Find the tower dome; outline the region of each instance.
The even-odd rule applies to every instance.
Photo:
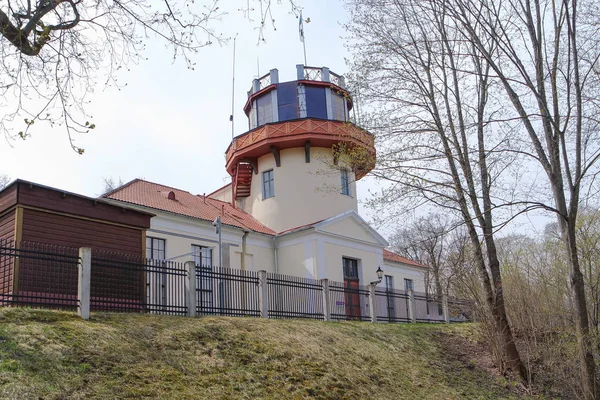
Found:
[[[251,214],[262,223],[277,232],[281,232],[331,217],[350,210],[357,210],[355,181],[359,180],[373,168],[375,152],[373,136],[350,121],[349,112],[352,107],[352,97],[345,87],[344,78],[326,69],[297,65],[297,81],[279,82],[278,69],[273,69],[266,75],[253,81],[244,110],[249,120],[249,131],[234,138],[226,152],[226,168],[232,179],[232,200],[236,206]],[[339,157],[342,149],[356,149],[369,157]]]

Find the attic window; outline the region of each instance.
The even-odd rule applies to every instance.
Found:
[[[166,197],[170,200],[176,201],[176,197],[174,191],[160,191],[161,195]]]

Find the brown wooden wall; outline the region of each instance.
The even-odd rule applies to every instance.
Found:
[[[114,253],[134,255],[141,257],[145,252],[145,248],[142,242],[143,230],[116,225],[101,221],[97,221],[43,211],[23,208],[22,243],[33,242],[77,248],[82,247],[91,247],[94,256],[94,250]],[[18,285],[20,293],[59,293],[76,294],[77,288],[77,270],[65,262],[36,262],[36,260],[29,260],[20,264]],[[138,281],[132,283],[139,287]],[[43,275],[45,279],[36,279]],[[113,269],[113,273],[121,271]],[[76,249],[73,255],[77,254]]]
[[[15,228],[15,210],[13,209],[0,217],[0,240],[14,240]]]
[[[63,192],[59,190],[40,186],[30,185],[24,182],[18,182],[18,189],[17,200],[19,205],[34,207],[40,209],[64,213],[71,215],[79,216],[131,226],[146,228],[150,228],[150,222],[151,214],[146,213],[107,203],[101,199],[92,199],[84,196]]]
[[[15,290],[20,302],[53,304],[52,294],[58,294],[72,300],[77,296],[77,255],[79,247],[91,247],[93,255],[120,259],[116,254],[127,255],[141,261],[145,254],[145,230],[150,227],[151,214],[113,204],[101,199],[95,199],[29,182],[18,180],[0,192],[0,239],[14,240],[20,248],[19,260],[12,254],[0,254],[0,293],[9,293]],[[114,281],[136,288],[126,293],[136,301],[143,301],[144,280],[121,276],[122,269],[111,268],[107,273],[112,279],[104,279],[97,288],[105,297],[114,292]],[[97,267],[96,275],[102,271]],[[105,289],[100,285],[108,285]]]
[[[29,209],[23,209],[22,240],[71,247],[91,247],[92,249],[143,256],[146,252],[143,243],[143,230],[110,224],[105,222],[83,219],[71,216],[60,215],[42,211]]]
[[[3,214],[7,210],[16,205],[17,201],[17,194],[18,186],[15,182],[0,192],[0,214]]]

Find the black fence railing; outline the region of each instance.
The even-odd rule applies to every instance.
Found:
[[[361,285],[356,281],[349,280],[343,283],[334,281],[329,281],[330,307],[330,315],[332,320],[360,320],[367,321],[371,320],[369,304],[369,290],[367,286]]]
[[[211,267],[204,267],[196,266],[196,301],[197,303],[196,312],[200,315],[243,316],[249,316],[256,317],[260,316],[259,304],[258,287],[259,280],[257,272],[249,271],[235,270],[227,268]]]
[[[185,301],[185,281],[187,274],[184,264],[167,261],[145,260],[140,257],[111,253],[94,252],[91,260],[90,307],[91,311],[136,312],[145,312],[157,314],[184,315],[188,312]]]
[[[268,289],[268,314],[269,318],[297,318],[324,319],[323,304],[323,287],[321,282],[317,280],[277,274],[271,273],[267,273],[266,278]]]
[[[13,241],[0,241],[0,306],[23,306],[75,310],[89,301],[89,311],[129,312],[176,315],[194,315],[187,302],[192,302],[195,287],[195,315],[239,316],[281,318],[299,318],[388,322],[445,322],[442,301],[424,293],[393,290],[377,287],[371,289],[352,279],[341,282],[311,279],[263,272],[246,271],[157,260],[148,260],[141,257],[100,251],[91,251],[91,260],[77,249],[44,244],[23,242],[17,247]],[[451,322],[462,322],[472,320],[474,303],[450,297],[446,314]],[[89,270],[89,286],[86,297],[79,298],[78,290],[86,285],[79,285],[79,270]]]
[[[409,295],[404,291],[392,289],[383,289],[377,288],[375,291],[375,310],[378,322],[388,322],[392,323],[399,322],[410,322],[410,315],[409,310],[410,304],[409,299]]]
[[[18,248],[13,241],[5,240],[0,240],[0,305],[26,306],[46,308],[73,310],[77,308],[77,290],[79,257],[77,248],[72,248],[39,243],[23,242]]]

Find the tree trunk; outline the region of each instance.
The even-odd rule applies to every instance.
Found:
[[[530,382],[530,378],[526,367],[523,363],[516,345],[512,331],[507,317],[504,299],[501,275],[500,272],[500,264],[498,259],[496,247],[492,238],[486,238],[486,245],[487,249],[489,266],[491,273],[494,287],[495,299],[493,306],[492,311],[497,324],[497,330],[502,337],[505,354],[507,358],[507,363],[510,369],[521,377],[525,382]]]
[[[584,279],[580,269],[576,240],[576,231],[574,219],[565,220],[559,217],[559,225],[561,229],[562,237],[566,247],[571,268],[570,281],[576,316],[576,322],[577,336],[581,359],[582,378],[581,383],[584,396],[587,399],[596,399],[598,392],[596,380],[596,368],[592,351],[592,344],[589,329],[589,323],[585,293]]]

